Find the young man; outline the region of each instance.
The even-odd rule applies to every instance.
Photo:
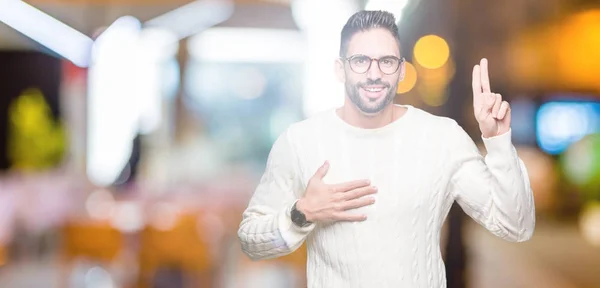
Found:
[[[433,115],[411,106],[393,104],[397,83],[402,80],[405,70],[395,18],[389,13],[380,11],[360,11],[350,18],[341,32],[340,58],[337,62],[337,74],[346,87],[345,105],[291,125],[276,141],[269,156],[265,172],[244,214],[238,233],[244,252],[254,260],[273,258],[291,253],[307,240],[308,253],[307,274],[308,287],[446,287],[444,264],[440,251],[440,229],[453,202],[457,201],[467,214],[492,233],[506,240],[516,242],[529,240],[534,230],[535,216],[533,197],[526,170],[511,142],[509,104],[490,90],[487,61],[483,59],[473,70],[474,111],[488,155],[483,158],[472,140],[454,120]]]

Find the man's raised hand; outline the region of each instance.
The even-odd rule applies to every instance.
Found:
[[[488,70],[488,61],[484,57],[479,64],[474,66],[472,79],[473,97],[474,114],[478,122],[483,137],[488,138],[504,134],[510,130],[511,116],[510,106],[508,102],[502,100],[502,95],[491,92]]]

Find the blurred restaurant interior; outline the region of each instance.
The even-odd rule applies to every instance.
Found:
[[[472,110],[471,69],[483,56],[489,59],[492,88],[511,103],[513,142],[528,169],[536,204],[537,224],[533,239],[524,243],[508,243],[483,230],[457,206],[450,211],[441,240],[449,288],[551,288],[600,287],[600,1],[594,0],[213,0],[0,0],[0,287],[84,287],[88,288],[147,287],[305,287],[305,247],[280,259],[253,262],[242,253],[237,236],[241,216],[261,176],[273,141],[290,124],[343,103],[343,85],[335,80],[332,63],[338,52],[340,29],[350,15],[359,10],[388,10],[397,16],[402,42],[402,52],[407,61],[407,76],[399,85],[395,101],[456,119],[479,145],[481,140]]]

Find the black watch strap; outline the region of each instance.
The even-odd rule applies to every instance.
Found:
[[[291,211],[290,212],[291,220],[296,226],[301,227],[306,227],[312,224],[312,223],[306,220],[306,218],[305,214],[298,210],[297,211],[296,205],[297,201],[292,207]]]

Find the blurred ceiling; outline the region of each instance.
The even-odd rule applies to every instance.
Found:
[[[400,29],[405,47],[412,47],[421,36],[428,34],[436,34],[448,40],[452,56],[459,64],[456,73],[460,75],[468,75],[473,64],[483,57],[487,57],[494,66],[494,71],[491,76],[494,83],[504,86],[510,83],[520,90],[545,88],[556,89],[600,90],[593,72],[600,63],[600,44],[597,40],[600,33],[600,14],[596,12],[583,17],[576,16],[581,12],[600,8],[599,0],[516,0],[494,1],[458,0],[449,1],[439,0],[429,0],[413,6],[418,7],[403,15]],[[130,15],[144,22],[191,2],[191,0],[28,0],[25,1],[57,19],[91,37],[101,28],[109,25],[121,16]],[[232,0],[235,4],[233,15],[219,26],[288,29],[298,29],[291,12],[290,5],[291,0]],[[40,45],[0,22],[0,49],[39,49]],[[555,73],[546,67],[560,67],[564,73]],[[367,0],[346,0],[364,4]],[[411,3],[419,3],[419,0],[407,0]],[[564,76],[568,72],[571,78]],[[543,68],[537,70],[531,67]]]
[[[85,34],[91,37],[99,28],[108,26],[121,16],[129,15],[135,17],[143,22],[173,10],[192,1],[188,0],[34,0],[26,2],[55,18]],[[235,6],[234,13],[231,18],[218,26],[269,28],[292,29],[297,29],[296,25],[293,20],[289,6],[289,0],[234,0]],[[0,21],[0,49],[37,49],[39,45]]]

